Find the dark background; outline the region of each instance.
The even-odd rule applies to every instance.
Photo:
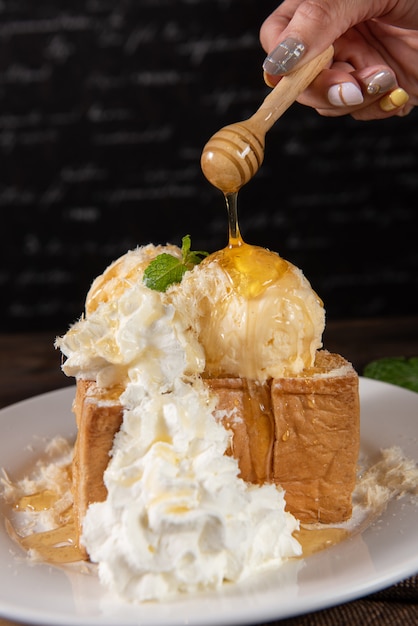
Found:
[[[180,243],[182,236],[190,232],[194,248],[212,251],[226,244],[226,213],[221,193],[211,187],[201,173],[199,159],[204,142],[222,126],[251,116],[268,92],[262,80],[261,65],[265,55],[258,41],[260,24],[278,3],[249,0],[0,0],[0,198],[1,220],[0,285],[1,294],[0,331],[56,329],[59,333],[79,317],[90,282],[114,259],[140,243]],[[302,268],[325,303],[328,319],[414,314],[418,270],[418,110],[407,117],[377,122],[357,122],[349,118],[328,119],[295,104],[268,134],[265,161],[259,173],[239,194],[240,229],[246,242],[267,246]]]

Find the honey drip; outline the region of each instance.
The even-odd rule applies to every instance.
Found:
[[[225,198],[228,217],[228,246],[207,258],[216,259],[228,275],[235,290],[241,295],[249,300],[262,294],[269,286],[282,278],[290,266],[288,262],[283,259],[277,254],[261,247],[245,243],[240,232],[237,207],[237,192],[225,194]]]
[[[58,526],[51,530],[31,533],[24,536],[19,535],[10,523],[8,525],[9,533],[19,544],[25,550],[32,550],[36,552],[37,558],[53,564],[61,564],[79,561],[83,559],[83,554],[77,543],[77,535],[72,504],[60,514]],[[14,505],[15,510],[20,511],[38,512],[52,509],[61,497],[58,493],[48,490],[38,492],[21,497]]]
[[[27,550],[35,550],[42,560],[51,563],[67,563],[79,561],[83,559],[83,555],[75,541],[76,531],[74,520],[72,519],[53,530],[37,533],[18,539],[21,546]]]
[[[15,505],[15,509],[21,511],[25,510],[38,511],[46,510],[50,509],[57,499],[57,495],[55,492],[46,489],[46,490],[22,497]]]
[[[243,397],[244,407],[244,417],[246,424],[249,443],[251,441],[250,451],[252,470],[252,482],[256,482],[262,484],[271,480],[272,473],[273,453],[274,431],[274,416],[272,410],[270,388],[268,384],[261,385],[252,380],[244,379],[243,382],[245,392]],[[254,447],[256,454],[251,454]]]
[[[239,229],[237,206],[238,192],[231,193],[225,194],[225,198],[228,218],[228,247],[240,246],[244,243]]]
[[[335,527],[314,528],[302,527],[299,530],[294,532],[293,536],[298,540],[302,547],[302,559],[328,548],[341,542],[350,536],[350,532],[347,529]]]
[[[140,266],[134,266],[120,278],[121,274],[121,270],[122,258],[109,267],[103,275],[97,278],[88,295],[86,302],[86,310],[87,314],[93,313],[101,302],[108,302],[110,297],[115,298],[120,297],[128,286],[136,282],[141,274],[143,268]],[[112,290],[109,289],[109,284],[113,279]]]

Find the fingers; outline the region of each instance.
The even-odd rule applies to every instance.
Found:
[[[263,65],[265,80],[268,85],[274,86],[284,75],[303,64],[333,43],[335,52],[333,63],[328,70],[323,70],[317,79],[299,98],[299,102],[314,108],[323,115],[336,117],[348,114],[359,120],[381,119],[395,115],[406,115],[417,102],[413,87],[410,100],[402,86],[411,89],[410,71],[404,70],[409,68],[412,45],[406,34],[393,33],[395,27],[376,22],[376,18],[383,4],[361,0],[284,0],[262,25],[260,37],[263,46],[268,53]],[[399,79],[405,84],[400,86],[391,65],[395,68]],[[386,43],[376,46],[376,37]]]
[[[395,75],[391,69],[384,66],[374,66],[357,71],[353,70],[348,63],[335,63],[331,69],[323,70],[319,76],[301,96],[298,100],[301,104],[314,108],[323,116],[336,117],[349,114],[356,119],[361,120],[382,119],[397,115],[406,115],[412,108],[406,91],[399,87]]]
[[[408,105],[409,99],[409,94],[402,88],[399,87],[389,92],[382,98],[357,112],[352,113],[352,116],[359,120],[380,119],[395,116],[405,116],[412,110],[412,106]]]
[[[319,54],[335,41],[352,26],[361,21],[368,18],[371,11],[370,3],[364,3],[364,0],[335,0],[331,2],[323,0],[285,0],[265,21],[260,30],[260,40],[267,54],[263,69],[271,76],[280,76],[292,70],[302,57],[308,60]]]
[[[292,18],[294,13],[303,0],[287,0],[279,5],[276,10],[269,15],[262,25],[260,31],[260,41],[266,53],[271,52],[285,37],[282,36]]]

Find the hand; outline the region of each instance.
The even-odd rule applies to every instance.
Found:
[[[314,108],[323,116],[338,116],[350,114],[357,120],[381,119],[395,115],[402,116],[408,114],[418,102],[418,0],[285,0],[267,19],[261,27],[260,36],[261,42],[268,55],[264,65],[266,82],[272,86],[280,80],[280,76],[318,54],[333,43],[335,51],[334,59],[329,69],[323,70],[319,76],[297,101]]]

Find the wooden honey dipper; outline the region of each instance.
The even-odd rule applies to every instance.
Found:
[[[209,139],[202,152],[201,161],[202,170],[209,182],[226,194],[235,193],[255,175],[261,165],[264,157],[265,135],[277,120],[327,65],[333,56],[334,49],[331,45],[328,49],[298,69],[283,77],[276,86],[265,99],[257,111],[249,119],[223,127]]]

